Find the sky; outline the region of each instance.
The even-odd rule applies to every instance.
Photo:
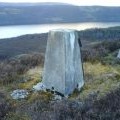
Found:
[[[81,6],[89,6],[94,5],[109,6],[120,6],[120,0],[0,0],[0,2],[59,2],[68,3]]]

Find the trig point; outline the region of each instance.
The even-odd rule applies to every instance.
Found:
[[[48,38],[46,51],[45,58],[44,68],[43,77],[43,83],[46,87],[48,89],[56,91],[66,96],[72,93],[74,90],[76,87],[79,91],[84,84],[83,75],[83,70],[81,58],[81,50],[80,52],[81,44],[79,37],[78,39],[78,35],[77,31],[73,30],[59,29],[57,30],[51,30],[48,34]]]

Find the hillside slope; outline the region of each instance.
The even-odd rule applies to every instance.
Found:
[[[47,42],[47,34],[37,34],[33,35],[25,35],[13,38],[3,39],[0,40],[0,59],[4,59],[12,57],[17,55],[30,53],[32,52],[36,52],[45,53],[46,46]]]
[[[0,60],[8,58],[13,57],[20,54],[25,54],[33,52],[45,53],[47,41],[47,33],[43,33],[45,34],[41,34],[25,35],[13,38],[1,39],[0,40]],[[81,48],[85,49],[90,47],[91,45],[97,43],[95,42],[105,41],[103,40],[112,41],[116,40],[120,41],[120,27],[114,27],[110,28],[96,29],[90,29],[82,31],[79,31],[79,35],[82,42],[83,47]]]

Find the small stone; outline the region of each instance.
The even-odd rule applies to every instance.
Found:
[[[120,49],[117,56],[117,58],[119,58],[120,60]]]
[[[59,95],[55,95],[54,98],[54,100],[62,100],[62,97]]]
[[[38,82],[40,83],[36,83],[38,84],[33,86],[33,90],[38,91],[46,91],[46,87],[45,86],[42,82]]]
[[[27,97],[29,93],[28,94],[27,90],[21,89],[16,89],[18,90],[14,90],[11,94],[11,97],[14,99],[23,99]]]

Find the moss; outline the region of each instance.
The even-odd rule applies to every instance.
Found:
[[[102,65],[101,63],[96,63],[94,64],[90,63],[86,62],[88,63],[84,63],[84,67],[85,79],[87,76],[88,75],[92,76],[93,79],[103,74],[107,73],[111,71],[111,67],[109,66]]]
[[[37,100],[41,100],[49,102],[52,98],[53,96],[51,93],[47,92],[36,92],[34,93],[33,93],[29,96],[27,101],[30,103],[32,103]]]

